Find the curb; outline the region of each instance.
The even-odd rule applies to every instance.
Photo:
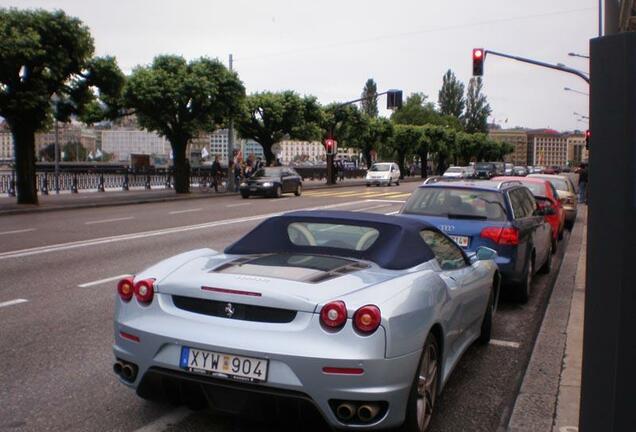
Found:
[[[514,405],[513,411],[509,420],[507,430],[513,432],[542,432],[553,431],[557,415],[568,417],[559,403],[562,391],[564,372],[571,364],[572,360],[565,356],[574,354],[568,343],[573,332],[580,329],[572,328],[570,316],[572,311],[579,265],[583,263],[580,256],[585,247],[584,234],[586,230],[587,216],[587,209],[579,209],[576,223],[570,236],[561,267],[554,284],[523,380]],[[578,430],[572,426],[568,431]]]
[[[61,204],[58,205],[54,204],[44,207],[31,206],[22,208],[13,208],[5,210],[0,209],[0,216],[22,214],[48,212],[79,209],[84,209],[121,206],[138,204],[157,203],[173,201],[208,199],[212,199],[230,196],[237,196],[239,192],[233,192],[220,194],[196,192],[196,194],[191,193],[183,196],[174,194],[156,197],[148,196],[141,196],[138,198],[118,199],[116,198],[112,201],[104,200],[104,202],[83,202],[71,203],[67,205]],[[322,184],[305,186],[303,190],[330,189],[363,186],[367,183],[363,180],[356,180],[348,183],[337,183],[333,185]],[[416,182],[422,182],[420,177],[402,179],[401,182],[405,183]],[[87,193],[99,193],[97,192],[84,192]]]

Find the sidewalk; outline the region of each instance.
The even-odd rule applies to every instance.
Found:
[[[508,427],[509,432],[578,432],[580,396],[585,292],[585,280],[587,239],[587,206],[579,206],[577,220],[569,240],[561,268],[554,287],[514,408]]]
[[[200,192],[197,187],[192,187],[190,194],[177,195],[174,190],[161,188],[149,190],[142,189],[126,191],[116,190],[118,191],[97,192],[93,190],[89,191],[81,191],[77,194],[63,193],[58,195],[51,191],[48,195],[39,195],[39,205],[17,205],[15,197],[0,196],[0,216],[5,215],[62,210],[148,203],[157,202],[214,198],[226,196],[239,195],[235,192],[223,193],[215,193],[214,191]],[[366,184],[364,179],[346,179],[333,185],[327,185],[325,180],[307,180],[303,182],[304,190],[361,186]],[[418,176],[405,178],[401,182],[418,182],[422,179]]]

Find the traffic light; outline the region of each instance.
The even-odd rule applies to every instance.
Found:
[[[335,154],[336,145],[336,141],[330,138],[329,138],[325,140],[325,144],[326,154],[331,155]]]
[[[392,109],[397,109],[402,107],[402,91],[400,90],[388,90],[387,93],[387,109],[391,110]]]
[[[473,61],[473,76],[482,76],[483,74],[484,63],[485,55],[485,51],[481,48],[473,49],[472,55]]]
[[[589,129],[585,131],[585,146],[586,150],[589,150],[590,148],[590,143],[591,133]]]

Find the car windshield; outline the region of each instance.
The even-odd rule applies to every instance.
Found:
[[[281,176],[281,168],[279,167],[264,167],[255,172],[254,177],[277,177]]]
[[[459,167],[452,167],[446,170],[447,173],[459,173],[463,172],[463,169]]]
[[[365,251],[374,244],[379,235],[379,231],[375,228],[364,226],[323,223],[315,223],[295,222],[288,225],[287,232],[290,241],[295,245],[300,246],[330,247],[360,251]]]
[[[506,219],[506,212],[502,196],[494,192],[460,188],[444,187],[424,187],[415,190],[405,205],[403,213],[454,218],[486,220],[495,220],[500,221]]]
[[[554,187],[558,190],[565,191],[569,191],[569,188],[567,183],[566,180],[558,179],[549,179],[549,180]]]
[[[490,163],[477,163],[476,165],[476,169],[479,170],[485,170],[494,168],[494,165]]]
[[[390,164],[375,164],[371,167],[370,171],[389,171],[391,166]]]
[[[528,182],[522,182],[522,184],[530,190],[535,197],[545,197],[546,195],[546,191],[545,184],[534,183]]]

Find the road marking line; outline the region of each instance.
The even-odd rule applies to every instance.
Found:
[[[378,202],[397,203],[405,203],[405,201],[404,200],[400,200],[382,199],[367,199],[364,201],[369,202]]]
[[[130,240],[141,239],[178,233],[189,231],[205,229],[228,225],[265,219],[281,215],[287,212],[276,212],[266,214],[218,221],[149,231],[106,237],[50,245],[0,253],[0,260],[29,256],[52,252],[86,247]],[[366,202],[361,200],[335,204],[307,208],[293,209],[287,211],[308,211],[335,208],[356,205]]]
[[[226,205],[227,208],[231,208],[235,207],[251,205],[251,203],[247,202],[246,203],[242,203]]]
[[[86,225],[98,224],[114,222],[115,222],[134,219],[133,215],[128,217],[125,217],[108,219],[98,220],[85,222]]]
[[[388,204],[382,204],[368,207],[359,209],[352,210],[355,212],[361,212],[370,210],[375,209],[382,208],[394,205],[390,203],[386,203]]]
[[[14,305],[24,303],[29,301],[25,299],[16,299],[14,300],[8,301],[0,303],[0,308]]]
[[[197,212],[202,210],[202,208],[193,208],[195,209],[190,209],[174,211],[170,211],[169,214],[171,215],[180,214],[184,213]]]
[[[107,278],[94,281],[81,284],[78,285],[78,287],[83,288],[98,285],[120,279],[131,275],[127,274],[122,274],[124,275],[120,275]]]
[[[490,342],[491,345],[501,346],[506,347],[515,348],[519,348],[520,344],[517,342],[504,341],[502,340],[491,339]]]
[[[28,229],[24,229],[14,230],[10,231],[0,232],[0,235],[16,234],[21,233],[31,232],[37,230],[34,228],[30,228]]]
[[[189,409],[185,407],[181,407],[176,409],[148,424],[134,431],[135,432],[162,432],[167,429],[180,423],[187,417],[194,413],[194,412]]]
[[[385,215],[394,215],[399,213],[399,209],[398,211],[396,211],[385,213]]]
[[[276,202],[285,201],[290,199],[290,197],[286,197],[284,198],[278,198],[276,201]]]

